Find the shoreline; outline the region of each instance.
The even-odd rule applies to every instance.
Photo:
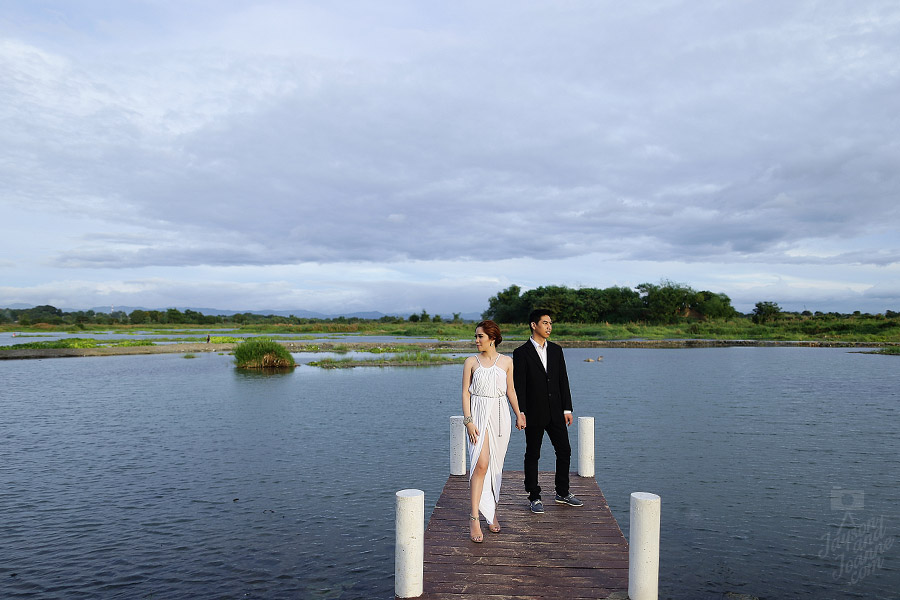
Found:
[[[564,340],[555,342],[565,348],[611,348],[666,349],[745,347],[803,347],[826,348],[877,348],[900,345],[896,342],[857,342],[835,341],[712,340],[684,339],[680,340],[596,340],[592,341]],[[214,352],[223,353],[233,351],[237,343],[200,343],[181,343],[140,346],[86,348],[14,349],[0,349],[0,360],[136,355]],[[301,342],[277,341],[291,352],[327,352],[366,351],[396,344],[419,346],[423,351],[464,352],[472,351],[472,341],[427,342],[399,340],[390,344],[369,342],[309,343]],[[512,342],[521,342],[521,340],[508,340]]]

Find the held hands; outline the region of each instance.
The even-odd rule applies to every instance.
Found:
[[[524,430],[526,427],[526,418],[525,414],[520,412],[516,418],[516,428],[519,430]]]
[[[469,439],[472,444],[476,444],[478,439],[479,433],[477,428],[474,423],[467,423],[466,427]]]

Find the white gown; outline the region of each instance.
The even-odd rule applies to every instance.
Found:
[[[511,419],[506,395],[507,387],[507,373],[497,365],[499,355],[490,367],[484,367],[476,355],[478,366],[473,372],[469,391],[473,421],[479,433],[477,442],[473,444],[469,440],[468,447],[470,463],[469,479],[471,484],[472,468],[476,464],[484,443],[488,439],[490,459],[478,508],[489,524],[493,523],[496,505],[499,501],[503,467],[511,430]]]

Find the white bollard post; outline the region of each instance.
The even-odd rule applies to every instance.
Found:
[[[395,551],[395,596],[399,598],[413,598],[421,596],[423,592],[424,566],[424,492],[416,489],[407,489],[396,492]]]
[[[594,477],[595,473],[594,458],[594,417],[580,417],[578,419],[578,474],[582,477]]]
[[[658,584],[661,498],[656,494],[634,491],[631,495],[630,506],[629,564],[629,579],[628,596],[630,600],[658,600]]]
[[[466,475],[466,429],[463,424],[464,416],[450,416],[450,475]]]

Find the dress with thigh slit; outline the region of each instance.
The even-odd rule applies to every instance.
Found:
[[[472,471],[481,453],[484,442],[488,442],[490,459],[478,508],[489,524],[493,523],[496,505],[499,501],[503,467],[511,430],[511,418],[507,403],[507,373],[497,365],[499,355],[490,367],[483,366],[477,355],[478,366],[473,372],[469,390],[471,401],[471,415],[479,434],[476,444],[468,443],[470,466],[469,479],[471,483]]]

